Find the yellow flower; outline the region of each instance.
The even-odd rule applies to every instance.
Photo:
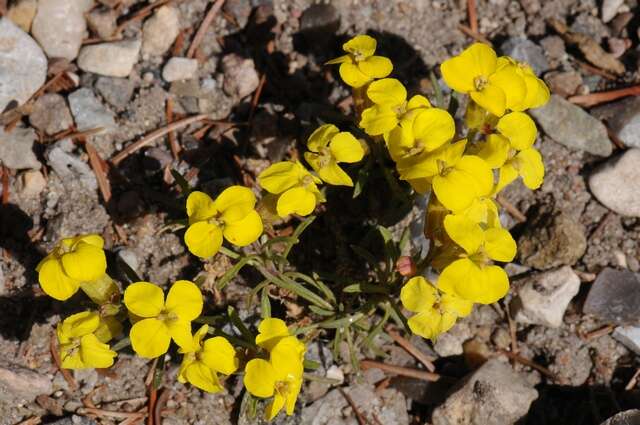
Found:
[[[397,79],[391,78],[385,78],[371,83],[367,89],[367,96],[374,105],[366,109],[362,112],[361,119],[359,126],[363,128],[367,134],[374,136],[386,134],[395,128],[405,116],[411,116],[413,111],[420,109],[431,108],[430,103],[426,97],[417,94],[407,101],[407,92],[404,86]]]
[[[455,294],[464,299],[484,304],[490,304],[500,299],[508,292],[509,286],[508,278],[504,270],[498,266],[491,264],[491,260],[506,262],[512,261],[516,253],[516,244],[509,232],[501,228],[493,228],[483,229],[479,224],[475,223],[467,217],[458,215],[448,215],[444,220],[444,227],[449,237],[463,249],[464,253],[456,260],[444,268],[438,280],[438,288],[446,293]]]
[[[340,64],[339,72],[341,77],[345,83],[352,87],[357,88],[361,87],[377,78],[383,78],[387,76],[391,73],[393,66],[391,62],[388,58],[374,55],[377,45],[376,39],[366,35],[359,35],[346,42],[343,46],[344,51],[349,54],[333,59],[327,62],[327,64]]]
[[[256,344],[269,352],[269,360],[259,358],[250,360],[245,367],[244,384],[248,392],[256,397],[265,398],[273,397],[271,403],[266,407],[265,415],[268,420],[273,419],[284,406],[287,415],[292,415],[298,395],[302,385],[304,355],[306,348],[304,344],[294,336],[290,336],[285,323],[279,319],[265,319],[259,326],[259,334],[256,338]]]
[[[469,94],[473,101],[496,116],[502,116],[506,110],[522,103],[526,95],[526,84],[517,67],[512,62],[502,58],[498,59],[494,50],[485,44],[474,43],[459,55],[443,62],[441,66],[441,73],[446,83],[455,91]]]
[[[317,186],[322,181],[313,175],[298,162],[288,161],[283,161],[271,165],[258,176],[258,182],[262,188],[268,192],[279,196],[276,205],[277,214],[283,218],[290,214],[294,213],[304,216],[311,214],[315,208],[317,203],[325,201]]]
[[[165,301],[162,289],[154,284],[147,282],[139,282],[129,285],[126,289],[124,295],[124,302],[129,312],[141,319],[134,323],[130,331],[130,338],[132,347],[137,354],[146,358],[155,358],[167,352],[172,338],[182,350],[190,350],[193,344],[193,340],[191,332],[191,321],[198,317],[202,311],[203,301],[201,291],[193,282],[181,280],[174,283],[170,289]]]
[[[106,257],[103,250],[104,241],[99,235],[91,234],[62,239],[54,248],[37,266],[39,282],[44,292],[48,295],[58,300],[66,300],[76,293],[82,283],[95,281],[103,276],[106,272]]]
[[[509,58],[512,62],[516,64],[517,72],[524,80],[526,88],[526,93],[524,98],[521,102],[513,104],[510,109],[514,111],[523,111],[527,109],[531,109],[540,107],[547,103],[550,97],[550,92],[548,87],[544,81],[536,76],[532,69],[528,64],[516,62]]]
[[[242,186],[231,186],[223,191],[214,201],[207,194],[197,191],[192,192],[187,199],[186,207],[189,220],[189,225],[184,237],[185,242],[190,252],[202,258],[210,257],[218,252],[222,244],[223,237],[236,246],[245,246],[251,244],[262,234],[263,224],[259,214],[255,211],[256,197],[250,189]]]
[[[193,343],[191,347],[179,350],[184,354],[178,376],[178,380],[182,383],[188,382],[197,387],[205,391],[213,393],[221,391],[223,389],[218,378],[217,373],[229,375],[235,372],[238,367],[238,359],[235,350],[225,337],[215,337],[202,341],[208,330],[208,326],[204,325],[193,335]]]
[[[360,142],[349,132],[340,132],[336,126],[331,124],[325,124],[316,129],[308,139],[307,146],[310,152],[306,152],[304,155],[305,160],[309,163],[323,181],[329,184],[336,185],[353,186],[352,178],[337,164],[342,162],[347,163],[354,163],[360,161],[363,157],[365,152]]]
[[[112,333],[108,331],[108,325],[102,323],[98,313],[88,311],[72,315],[58,325],[56,330],[59,346],[61,366],[68,369],[97,368],[107,368],[111,366],[117,353],[111,350],[106,343],[111,339]]]
[[[413,333],[428,339],[435,339],[441,334],[449,330],[455,323],[458,318],[466,316],[472,312],[473,303],[463,299],[453,294],[441,293],[429,282],[425,278],[418,276],[410,279],[402,288],[400,297],[403,305],[406,309],[417,314],[408,319],[408,325]]]

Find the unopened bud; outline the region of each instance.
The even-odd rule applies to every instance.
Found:
[[[402,276],[407,277],[413,277],[416,273],[416,267],[415,263],[411,257],[407,256],[402,256],[397,259],[396,265],[396,269]]]

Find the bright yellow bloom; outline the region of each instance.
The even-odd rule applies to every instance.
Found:
[[[91,234],[62,239],[54,248],[37,266],[39,282],[44,292],[48,295],[58,300],[66,300],[76,293],[82,283],[95,281],[103,276],[106,272],[106,257],[103,250],[104,240],[98,234]]]
[[[509,58],[517,67],[517,72],[524,80],[526,88],[526,94],[524,98],[521,102],[513,104],[510,109],[514,111],[523,111],[527,109],[531,109],[540,107],[547,103],[550,97],[550,92],[548,87],[544,81],[536,76],[532,69],[528,64],[516,62]]]
[[[191,331],[191,321],[198,317],[202,311],[203,303],[202,292],[193,282],[181,280],[174,283],[171,287],[165,301],[162,289],[153,283],[145,282],[133,283],[126,288],[124,295],[124,302],[129,312],[141,319],[133,324],[129,335],[133,349],[139,356],[147,358],[154,358],[166,353],[172,339],[184,350],[191,350],[193,343]]]
[[[441,66],[441,73],[446,83],[455,91],[469,94],[473,101],[496,116],[501,117],[506,110],[522,103],[526,95],[526,83],[518,71],[518,67],[506,59],[498,58],[494,50],[487,45],[480,43],[474,43],[459,55],[443,62]]]
[[[234,348],[225,337],[219,336],[203,340],[208,331],[208,325],[205,324],[194,334],[192,346],[184,349],[179,350],[184,354],[177,379],[182,383],[188,382],[197,387],[205,391],[213,393],[221,391],[223,388],[218,378],[217,373],[228,375],[232,374],[237,370],[239,362]]]
[[[444,220],[444,227],[449,237],[463,249],[462,258],[454,261],[443,269],[438,281],[438,288],[446,293],[455,294],[467,300],[484,304],[490,304],[500,299],[508,292],[509,286],[508,278],[505,272],[501,267],[491,264],[491,260],[503,262],[510,262],[516,254],[516,244],[509,232],[501,228],[493,228],[483,229],[479,224],[475,223],[467,217],[458,215],[448,215]]]
[[[403,120],[405,116],[409,117],[415,112],[420,109],[431,108],[430,103],[426,97],[417,94],[407,101],[407,92],[404,86],[397,79],[391,78],[385,78],[371,83],[367,89],[367,95],[374,105],[366,109],[362,112],[361,119],[359,126],[363,128],[367,134],[374,136],[379,135],[385,135],[392,130]]]
[[[336,126],[331,124],[325,124],[316,129],[311,135],[307,142],[307,148],[311,151],[304,154],[304,158],[318,174],[321,179],[328,184],[335,185],[353,186],[352,180],[348,174],[340,168],[339,163],[352,163],[359,162],[363,157],[365,152],[360,142],[349,132],[340,132]]]
[[[459,317],[464,317],[471,313],[474,304],[453,294],[441,293],[429,282],[421,276],[417,276],[410,279],[402,288],[400,297],[403,305],[406,309],[417,314],[408,319],[408,325],[413,333],[428,339],[434,339],[451,328]]]
[[[346,42],[343,46],[344,51],[349,54],[334,59],[327,62],[327,64],[340,64],[339,72],[341,77],[346,84],[352,87],[357,88],[361,87],[377,78],[383,78],[387,76],[391,73],[393,66],[391,62],[388,58],[374,55],[377,45],[377,41],[372,37],[365,35],[359,35]]]
[[[311,214],[315,208],[317,203],[325,201],[317,186],[322,181],[313,175],[298,162],[288,161],[283,161],[271,165],[258,176],[258,182],[262,188],[268,192],[279,196],[276,206],[277,214],[283,218],[290,214],[294,213],[303,216]]]
[[[189,220],[189,225],[184,237],[185,242],[190,252],[202,258],[210,257],[218,252],[222,244],[223,237],[236,246],[246,246],[256,241],[263,231],[263,225],[260,215],[255,211],[256,197],[250,189],[242,186],[231,186],[223,191],[214,201],[207,194],[197,191],[192,192],[187,199],[186,207]]]
[[[117,353],[111,350],[106,342],[110,340],[113,334],[109,329],[109,325],[101,322],[100,316],[96,312],[87,311],[71,315],[58,325],[56,331],[59,344],[59,350],[62,368],[71,369],[94,368],[107,368],[111,366]]]
[[[306,350],[305,344],[294,336],[290,336],[285,324],[281,319],[265,319],[259,326],[259,334],[256,338],[256,344],[269,352],[269,360],[257,358],[248,362],[245,368],[244,385],[248,392],[256,397],[265,398],[273,397],[271,403],[266,407],[265,415],[268,420],[273,419],[284,406],[287,415],[292,415],[298,395],[302,385],[304,354]]]

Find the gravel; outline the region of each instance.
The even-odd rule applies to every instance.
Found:
[[[640,166],[640,149],[633,148],[626,151],[622,154],[608,160],[599,167],[593,171],[589,177],[589,188],[593,194],[603,205],[619,214],[626,216],[640,217]]]

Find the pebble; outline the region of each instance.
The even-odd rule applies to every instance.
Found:
[[[528,63],[533,69],[536,74],[539,75],[549,70],[549,64],[545,56],[543,48],[527,38],[513,37],[507,40],[501,45],[501,49],[504,54],[510,56],[518,61]]]
[[[550,61],[557,63],[561,61],[565,58],[566,54],[566,46],[564,40],[560,36],[554,35],[549,35],[540,40],[540,44]]]
[[[86,21],[84,15],[93,5],[93,0],[39,0],[38,9],[32,25],[32,34],[42,47],[49,58],[64,58],[70,60],[76,59],[86,33]]]
[[[620,326],[615,328],[611,336],[622,344],[627,348],[636,353],[640,355],[640,327],[636,326],[626,325],[628,326]]]
[[[617,14],[620,7],[624,4],[624,0],[603,0],[601,8],[601,17],[603,22],[606,23],[610,22]]]
[[[180,14],[177,8],[169,6],[162,6],[155,11],[154,15],[145,22],[143,28],[143,39],[142,50],[143,54],[154,55],[162,55],[167,52],[177,37],[180,31]]]
[[[140,39],[133,39],[120,41],[95,44],[83,47],[77,61],[79,67],[84,71],[106,76],[117,77],[128,77],[138,60],[141,44]]]
[[[466,321],[459,321],[452,329],[438,337],[433,346],[436,353],[441,357],[447,357],[461,355],[464,351],[463,344],[473,336],[473,332]]]
[[[64,181],[69,181],[78,182],[87,189],[93,191],[97,189],[97,183],[95,175],[89,166],[77,156],[66,152],[59,141],[47,151],[46,156],[48,163],[56,174]]]
[[[198,61],[195,59],[180,57],[171,57],[163,67],[162,74],[163,79],[168,82],[191,79],[197,75],[198,65]]]
[[[115,78],[102,76],[98,78],[95,84],[95,88],[103,99],[112,106],[119,110],[125,109],[132,98],[135,87],[134,82],[127,78]]]
[[[549,327],[560,327],[563,321],[563,317],[569,303],[578,292],[580,287],[580,279],[568,265],[558,269],[540,273],[528,278],[523,285],[519,287],[516,298],[510,304],[516,321],[527,324],[537,324]]]
[[[606,122],[609,129],[628,147],[640,148],[640,98],[633,95],[622,100],[606,104],[592,109],[591,112],[594,116]]]
[[[583,82],[582,77],[578,72],[573,70],[569,71],[553,71],[546,74],[544,79],[548,84],[551,92],[559,95],[565,98],[574,95]]]
[[[7,13],[7,17],[17,25],[25,32],[30,32],[31,26],[37,10],[37,0],[19,0],[10,7]]]
[[[114,9],[108,8],[96,8],[86,15],[87,23],[90,29],[99,37],[103,39],[107,39],[113,36],[117,27],[117,14]]]
[[[252,59],[244,58],[236,54],[228,54],[222,58],[222,68],[224,76],[223,90],[230,96],[241,99],[249,95],[255,91],[259,84],[259,77]]]
[[[29,121],[32,126],[50,135],[66,130],[73,125],[73,119],[65,100],[62,96],[56,93],[46,93],[38,98],[34,104],[29,117]]]
[[[633,148],[616,157],[609,159],[603,164],[594,170],[590,176],[588,181],[590,190],[597,200],[609,209],[619,214],[626,216],[640,217],[640,149]]]
[[[0,126],[0,163],[11,169],[40,169],[41,165],[34,153],[33,148],[35,142],[37,138],[36,132],[31,128],[17,127],[7,134],[2,126]]]
[[[538,393],[524,376],[515,372],[509,364],[494,358],[489,360],[477,370],[467,377],[447,399],[444,403],[435,409],[432,416],[432,424],[437,425],[469,425],[473,424],[492,425],[505,425],[514,423],[527,414],[532,402],[538,397]]]
[[[38,196],[45,189],[46,185],[46,180],[41,172],[37,170],[29,170],[24,172],[21,176],[22,188],[20,192],[21,196],[29,198]]]
[[[613,150],[605,127],[601,122],[579,107],[569,102],[558,95],[553,94],[548,103],[543,107],[531,110],[531,114],[541,126],[545,133],[555,141],[573,150],[583,151],[600,156],[609,156]]]
[[[237,23],[239,28],[244,28],[248,22],[250,16],[252,11],[252,5],[250,0],[226,0],[223,5],[222,10],[227,14],[233,17]]]
[[[3,363],[0,367],[0,399],[7,400],[7,399],[24,400],[30,402],[34,400],[39,394],[49,394],[53,392],[53,388],[51,380],[46,376],[29,369],[13,364]]]
[[[114,130],[116,126],[114,114],[104,106],[90,89],[86,88],[81,88],[70,94],[68,98],[72,113],[74,117],[78,131],[84,131],[100,127],[104,128],[101,134],[110,132]]]
[[[44,84],[47,70],[47,59],[42,50],[32,38],[9,19],[0,17],[0,65],[0,112],[4,111],[10,104],[18,102],[13,106],[17,106],[25,102]]]
[[[640,281],[636,275],[632,272],[627,270],[619,270],[611,268],[606,268],[599,273],[588,294],[583,309],[583,313],[593,315],[608,323],[614,323],[620,325],[635,324],[640,323]]]

